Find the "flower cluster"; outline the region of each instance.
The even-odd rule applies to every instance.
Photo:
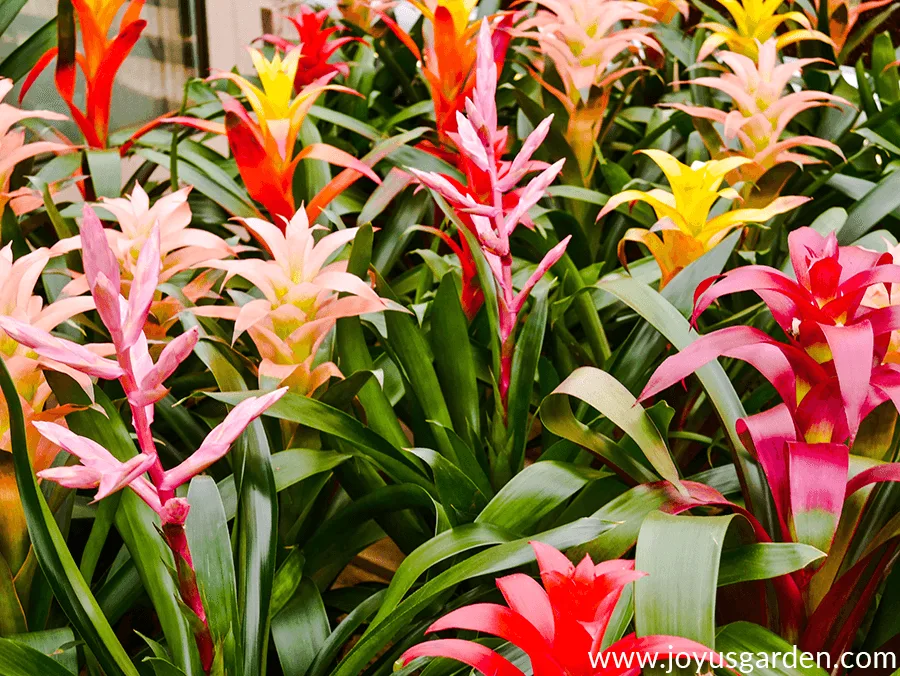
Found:
[[[335,35],[346,29],[339,25],[324,27],[330,13],[327,8],[317,11],[306,5],[301,5],[298,13],[288,19],[297,32],[297,43],[292,42],[280,36],[266,34],[263,39],[285,53],[298,49],[300,54],[294,81],[295,90],[299,93],[307,86],[323,78],[339,74],[346,77],[349,73],[349,63],[331,60],[343,46],[353,42],[364,42],[358,38],[349,36],[341,37]]]
[[[518,26],[518,34],[536,41],[540,57],[535,75],[550,94],[559,99],[568,114],[566,137],[579,163],[582,174],[588,178],[593,172],[595,161],[594,144],[599,135],[614,86],[627,74],[642,69],[640,49],[662,53],[662,49],[651,35],[651,25],[655,22],[650,5],[638,1],[620,0],[578,0],[574,2],[561,2],[557,0],[540,0],[540,10]],[[562,91],[552,85],[539,71],[547,69],[547,63],[552,63],[563,84]]]
[[[140,254],[150,237],[158,230],[160,253],[159,284],[169,282],[177,275],[208,261],[229,258],[242,251],[244,247],[230,245],[222,238],[208,231],[190,227],[192,215],[188,200],[190,187],[162,196],[151,207],[148,195],[140,185],[136,185],[131,195],[122,198],[102,199],[102,207],[117,218],[119,229],[103,228],[106,239],[119,265],[122,296],[129,298]],[[176,321],[178,313],[183,309],[182,303],[173,296],[165,297],[158,291],[150,305],[150,320],[144,325],[144,332],[149,338],[162,340]],[[181,292],[190,302],[195,302],[207,294],[212,283],[201,275],[181,287]],[[87,275],[77,275],[62,292],[73,297],[89,290]],[[80,236],[69,241],[70,248],[80,248]]]
[[[116,360],[106,359],[85,346],[51,335],[45,328],[11,316],[0,316],[0,328],[9,338],[42,358],[51,368],[58,364],[68,372],[79,374],[81,382],[88,378],[118,379],[128,401],[140,451],[127,461],[121,461],[95,442],[53,422],[39,421],[33,425],[44,438],[66,450],[82,462],[76,465],[41,470],[37,475],[70,488],[96,488],[98,500],[128,486],[158,514],[179,571],[182,597],[197,617],[196,637],[204,667],[208,671],[212,662],[213,648],[183,529],[189,508],[186,499],[175,497],[175,489],[224,456],[243,429],[283,395],[286,388],[246,400],[234,408],[209,434],[194,454],[173,469],[163,469],[151,430],[155,404],[168,393],[164,382],[191,353],[198,340],[198,329],[187,330],[167,344],[154,364],[143,331],[159,281],[161,261],[159,224],[154,226],[139,252],[127,300],[122,294],[121,268],[95,211],[86,205],[81,230],[85,277],[98,313],[111,336]]]
[[[784,94],[790,80],[806,66],[821,59],[800,59],[787,63],[778,63],[777,41],[773,37],[760,46],[756,61],[742,54],[726,51],[718,52],[717,57],[733,71],[716,77],[696,78],[688,83],[715,89],[727,95],[733,101],[733,108],[727,112],[712,107],[683,104],[669,104],[695,117],[709,120],[723,125],[724,137],[719,147],[709,149],[714,153],[729,153],[729,141],[737,138],[742,146],[739,154],[752,160],[753,164],[746,164],[741,167],[742,176],[748,181],[756,181],[768,170],[776,165],[788,162],[804,165],[818,162],[817,158],[791,151],[799,147],[820,147],[842,155],[840,148],[830,141],[814,136],[806,135],[784,138],[786,128],[793,118],[808,109],[833,104],[851,105],[843,99],[830,93],[813,90],[794,91]]]
[[[61,14],[57,21],[70,23],[71,45],[53,47],[41,56],[27,77],[20,92],[20,100],[24,97],[39,75],[53,59],[57,59],[55,82],[58,92],[67,105],[74,120],[88,145],[94,148],[106,148],[108,140],[113,88],[117,73],[140,37],[147,24],[140,16],[144,4],[144,0],[131,0],[121,18],[118,34],[110,40],[109,34],[115,19],[127,0],[72,0],[69,13]],[[77,70],[81,70],[85,80],[85,94],[84,109],[79,108],[75,102]],[[70,12],[74,8],[82,38],[82,52],[75,53],[74,34],[75,17]],[[65,34],[63,24],[59,34]]]
[[[235,321],[233,341],[245,332],[249,333],[261,356],[259,371],[261,381],[271,380],[304,395],[311,394],[332,376],[340,377],[340,372],[332,362],[315,363],[318,350],[339,318],[384,311],[394,306],[381,298],[362,280],[346,271],[346,261],[331,261],[334,255],[356,236],[358,228],[350,228],[324,235],[317,242],[314,235],[324,227],[310,225],[304,211],[300,210],[286,223],[284,232],[272,224],[258,219],[247,219],[243,222],[271,255],[271,259],[213,260],[206,262],[209,267],[225,270],[229,277],[240,276],[258,289],[262,297],[250,300],[239,306],[202,306],[195,309],[196,313]]]
[[[462,607],[446,615],[428,628],[428,633],[454,629],[482,632],[498,637],[519,647],[530,659],[534,676],[594,676],[605,673],[592,663],[604,652],[611,658],[615,655],[655,654],[662,657],[687,651],[700,655],[710,654],[708,648],[696,642],[678,637],[657,635],[641,637],[631,634],[616,641],[603,650],[601,646],[615,608],[626,586],[645,575],[634,570],[634,561],[611,560],[595,564],[588,555],[575,567],[562,552],[542,542],[531,542],[540,570],[541,584],[525,574],[515,574],[496,579],[496,583],[508,606],[486,603]],[[438,639],[420,644],[406,651],[399,660],[403,666],[420,657],[445,657],[455,659],[476,669],[486,676],[525,676],[523,672],[504,657],[483,644],[459,639]],[[610,673],[623,673],[614,667],[610,658]]]

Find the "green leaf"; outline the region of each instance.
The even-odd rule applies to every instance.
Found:
[[[331,631],[325,608],[316,586],[310,580],[302,580],[294,597],[272,621],[272,634],[283,672],[287,676],[305,676],[319,651],[325,643]]]
[[[391,615],[417,580],[431,568],[452,557],[477,548],[511,542],[515,536],[487,523],[466,524],[444,532],[424,543],[403,560],[394,575],[381,605],[367,632],[371,632],[375,627]]]
[[[420,471],[418,459],[412,460],[410,455],[395,448],[384,439],[368,429],[353,417],[315,400],[288,393],[281,400],[267,410],[265,415],[302,424],[342,439],[360,451],[360,455],[373,462],[398,482],[410,482],[433,491],[433,487]],[[234,405],[251,396],[259,395],[259,392],[231,392],[209,393],[212,398]]]
[[[416,448],[410,450],[431,466],[435,481],[435,485],[442,505],[452,525],[472,522],[487,504],[487,499],[485,495],[466,474],[455,465],[432,449]]]
[[[13,640],[0,638],[0,663],[2,667],[4,676],[34,676],[38,674],[42,676],[72,676],[73,672],[69,671],[58,662],[26,645],[21,644]],[[136,670],[130,673],[137,674]]]
[[[584,487],[593,476],[594,472],[566,463],[551,461],[543,461],[529,466],[517,474],[499,491],[476,519],[477,523],[490,524],[518,535],[525,535],[534,531],[543,517],[558,507]]]
[[[208,172],[204,172],[188,161],[182,154],[179,161],[178,168],[180,178],[187,184],[194,186],[196,190],[218,204],[229,213],[238,217],[258,217],[259,213],[254,206],[247,201],[237,197],[228,189],[209,177]],[[170,157],[167,153],[148,148],[140,148],[134,153],[167,169],[171,163]]]
[[[473,447],[480,438],[481,426],[478,388],[474,355],[468,332],[468,324],[460,302],[454,274],[447,273],[441,280],[431,308],[431,330],[429,337],[435,360],[435,368],[444,393],[448,393],[447,404],[453,427],[461,438],[468,440],[469,445]]]
[[[294,548],[278,568],[273,585],[271,608],[271,616],[276,616],[294,596],[303,577],[303,571],[305,560],[299,548]]]
[[[711,648],[715,648],[715,604],[721,554],[729,527],[734,519],[734,515],[708,517],[676,516],[655,511],[647,516],[642,524],[636,547],[635,569],[648,574],[635,583],[635,628],[639,637],[657,634],[679,636],[697,641]]]
[[[731,443],[745,496],[755,515],[763,524],[769,532],[778,532],[778,523],[771,500],[767,482],[760,467],[744,446],[736,430],[737,420],[747,415],[726,373],[718,362],[712,362],[695,371],[720,418]],[[645,285],[627,278],[598,284],[599,288],[609,292],[635,311],[665,337],[676,349],[683,350],[699,337],[679,311],[657,292]]]
[[[223,646],[229,634],[236,634],[240,625],[237,609],[235,582],[235,572],[226,513],[215,481],[210,476],[197,476],[192,479],[187,496],[191,507],[185,527],[199,587],[214,644]],[[228,674],[236,674],[241,661],[233,656],[226,660]]]
[[[345,617],[322,645],[313,664],[307,672],[307,676],[325,676],[326,671],[345,647],[358,632],[359,628],[363,623],[367,622],[380,606],[387,590],[382,590],[374,593],[358,605]]]
[[[515,341],[515,349],[512,365],[507,414],[507,427],[512,433],[513,441],[512,456],[510,460],[510,472],[515,473],[521,470],[525,459],[525,451],[529,430],[528,420],[530,407],[537,377],[538,362],[541,354],[549,313],[549,284],[541,280],[533,291],[534,303],[526,321]]]
[[[430,580],[396,607],[393,612],[364,635],[333,672],[333,676],[358,676],[366,665],[388,645],[400,631],[408,627],[415,617],[441,593],[463,581],[484,575],[491,575],[535,561],[533,551],[528,543],[532,540],[537,540],[560,549],[566,549],[594,538],[612,525],[592,519],[582,519],[562,527],[534,536],[498,545],[473,555]]]
[[[333,469],[352,456],[332,451],[327,451],[319,449],[289,449],[272,455],[271,460],[275,483],[276,491],[280,492],[308,478]],[[232,476],[221,482],[218,487],[227,519],[234,519],[237,509],[237,498],[235,482]]]
[[[847,221],[841,229],[838,236],[840,244],[850,243],[859,238],[873,228],[884,218],[900,206],[900,171],[894,171],[883,178],[876,185],[849,209]]]
[[[26,4],[28,0],[6,0],[0,7],[0,36],[2,36],[12,22]]]
[[[9,412],[11,442],[16,470],[16,478],[33,545],[42,569],[60,606],[109,676],[139,676],[137,671],[113,631],[81,575],[64,538],[36,483],[28,454],[24,417],[19,397],[4,360],[0,366],[0,384]],[[4,664],[13,664],[15,660],[29,660],[27,649],[4,643],[4,649],[8,651],[8,659],[0,659]],[[52,668],[68,674],[60,665],[41,655],[45,661],[52,663],[52,667],[30,668],[20,672],[23,676],[38,673],[53,674]]]
[[[33,33],[20,45],[4,58],[0,64],[0,77],[6,77],[16,81],[27,75],[43,54],[57,45],[57,22],[55,17],[41,26],[38,30]]]
[[[656,481],[658,477],[638,459],[627,454],[622,447],[603,435],[595,432],[576,418],[571,409],[568,397],[572,396],[594,408],[629,435],[638,445],[657,474],[680,488],[678,473],[664,439],[650,417],[626,388],[605,371],[589,367],[583,367],[576,370],[541,403],[541,418],[545,426],[553,433],[596,452],[640,483]]]
[[[430,509],[435,507],[433,500],[422,488],[410,485],[387,485],[372,489],[329,518],[304,545],[304,551],[307,561],[305,568],[307,575],[314,580],[320,589],[326,589],[340,572],[358,552],[384,536],[380,529],[368,522],[377,521],[381,516],[409,509]]]
[[[748,622],[734,622],[720,629],[716,637],[717,650],[720,654],[749,655],[755,660],[748,668],[739,661],[735,666],[744,673],[750,673],[749,668],[756,674],[763,676],[826,676],[827,672],[817,666],[811,658],[801,660],[797,658],[797,665],[786,665],[786,661],[797,655],[797,648],[762,626]],[[761,654],[775,657],[769,661],[769,666],[763,666]]]
[[[632,392],[637,393],[645,381],[646,372],[656,364],[657,356],[665,350],[667,341],[649,322],[640,322],[621,345],[607,370]],[[688,316],[693,308],[694,293],[700,283],[721,273],[739,240],[741,233],[735,232],[711,250],[682,270],[663,290],[660,294],[683,315]]]
[[[73,631],[69,628],[60,628],[6,637],[11,640],[24,645],[46,655],[73,673],[78,673],[78,658],[76,641]]]
[[[27,630],[26,616],[16,589],[14,577],[5,558],[0,554],[0,630],[4,635],[22,633]]]
[[[120,196],[122,181],[122,168],[121,157],[118,150],[86,150],[85,154],[90,172],[90,179],[97,197],[116,198]]]
[[[825,557],[825,553],[811,546],[798,543],[755,543],[729,549],[723,552],[721,557],[718,581],[719,586],[754,580],[761,580],[781,576],[804,568],[808,565]]]
[[[243,644],[244,674],[265,673],[269,628],[269,607],[276,563],[277,533],[277,499],[269,446],[262,421],[256,420],[247,427],[232,449],[232,457],[239,497],[234,539],[234,558],[237,568],[238,611],[242,621],[239,643]],[[195,352],[212,372],[220,388],[244,391],[246,385],[238,372],[210,342],[201,340],[195,348]],[[196,320],[182,313],[182,323],[197,325]]]

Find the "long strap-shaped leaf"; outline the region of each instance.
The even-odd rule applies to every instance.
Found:
[[[93,653],[108,676],[139,676],[137,671],[112,629],[80,573],[55,520],[38,488],[28,455],[24,417],[19,397],[5,363],[0,359],[0,385],[9,411],[11,440],[18,487],[32,542],[42,569],[60,606]]]
[[[736,430],[737,420],[746,416],[741,401],[720,364],[710,363],[698,369],[696,373],[723,422],[735,454],[735,459],[744,494],[748,505],[770,533],[777,532],[777,521],[765,478],[760,467],[744,446]],[[609,292],[637,312],[680,351],[698,338],[686,319],[662,295],[645,285],[630,278],[598,283],[598,288]]]
[[[634,397],[621,383],[604,371],[590,367],[583,367],[576,370],[545,399],[541,406],[541,419],[548,430],[561,437],[584,446],[599,454],[615,467],[640,483],[657,481],[657,477],[646,465],[626,452],[622,447],[603,435],[592,431],[575,417],[567,397],[572,396],[588,404],[626,432],[639,446],[658,475],[680,488],[678,473],[662,435],[644,409],[638,405]]]

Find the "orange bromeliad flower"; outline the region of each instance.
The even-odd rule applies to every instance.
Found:
[[[431,23],[431,31],[427,32],[424,50],[420,50],[411,37],[386,15],[381,16],[395,34],[423,65],[422,73],[429,86],[434,104],[437,133],[441,144],[452,149],[456,147],[449,135],[457,131],[456,114],[464,111],[466,98],[470,98],[475,87],[475,65],[477,53],[476,43],[480,23],[470,23],[470,18],[477,4],[477,0],[430,0],[424,3],[417,0],[413,3]],[[511,37],[513,14],[506,13],[494,16],[491,39],[498,76],[502,70]]]
[[[838,53],[842,51],[859,19],[863,13],[889,5],[893,0],[870,0],[864,3],[857,0],[827,0],[827,6],[829,29],[829,36],[834,44],[835,52]],[[811,22],[818,22],[818,15],[822,0],[812,0],[812,7],[804,7],[805,13]]]
[[[59,28],[59,46],[48,50],[38,61],[25,80],[20,95],[20,102],[42,71],[55,57],[57,61],[55,81],[58,92],[66,103],[74,120],[89,146],[96,148],[107,147],[113,85],[118,71],[136,43],[148,22],[139,18],[145,0],[131,0],[121,20],[118,33],[113,39],[108,38],[114,19],[127,0],[71,0],[69,11],[65,11],[65,3],[60,3]],[[75,105],[76,64],[80,69],[86,81],[84,110]],[[82,52],[75,52],[75,16],[82,36]]]

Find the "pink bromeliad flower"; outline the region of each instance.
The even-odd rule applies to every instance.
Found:
[[[476,73],[477,81],[472,98],[466,100],[466,115],[457,113],[457,132],[450,135],[465,161],[468,184],[463,185],[448,176],[413,169],[409,170],[420,182],[446,199],[478,241],[496,281],[502,350],[499,389],[505,403],[510,382],[515,330],[520,314],[533,287],[564,253],[570,237],[566,238],[549,251],[520,290],[516,292],[512,279],[513,260],[509,239],[519,224],[534,227],[527,213],[543,196],[562,168],[564,159],[550,166],[530,160],[548,133],[552,117],[541,122],[525,141],[519,154],[510,162],[502,161],[502,154],[507,144],[507,129],[498,127],[496,101],[497,73],[489,25],[485,20],[480,28]],[[523,188],[516,188],[525,175],[540,168],[542,172]],[[456,247],[462,258],[465,252]]]
[[[514,574],[495,580],[508,605],[484,603],[463,607],[451,612],[430,626],[427,633],[454,629],[483,632],[503,639],[517,646],[529,656],[534,676],[637,676],[641,670],[637,659],[627,661],[619,656],[653,654],[663,658],[681,652],[710,655],[709,649],[701,644],[681,637],[656,635],[639,638],[631,633],[602,650],[602,642],[614,610],[624,588],[645,575],[634,570],[634,561],[612,560],[594,564],[588,555],[575,567],[563,553],[542,542],[532,542],[543,585],[525,574]],[[400,657],[402,666],[420,657],[442,657],[454,659],[473,667],[486,676],[524,676],[523,672],[502,656],[483,644],[459,639],[438,639],[413,646]]]
[[[715,300],[728,294],[751,290],[760,296],[789,340],[784,343],[755,328],[744,326],[727,327],[700,337],[681,352],[668,358],[652,376],[641,396],[641,401],[662,391],[719,356],[750,362],[774,387],[784,403],[739,421],[738,429],[766,475],[786,539],[807,543],[828,552],[840,516],[847,487],[849,452],[863,419],[882,402],[891,401],[900,411],[900,365],[886,358],[892,333],[900,328],[900,306],[868,307],[862,303],[869,290],[900,282],[900,266],[894,264],[891,256],[852,246],[839,247],[834,233],[825,238],[808,227],[789,234],[790,256],[796,280],[773,268],[751,264],[700,284],[695,298],[694,320]]]
[[[160,264],[159,283],[170,282],[172,278],[209,260],[219,260],[232,257],[244,249],[241,245],[233,246],[214,233],[191,227],[192,213],[187,199],[192,188],[187,187],[160,197],[151,205],[147,194],[140,185],[136,185],[130,196],[119,198],[102,200],[102,207],[116,218],[119,228],[104,228],[103,232],[119,266],[122,295],[128,299],[136,272],[140,253],[158,225]],[[166,333],[176,322],[178,313],[185,309],[175,297],[163,298],[162,293],[156,292],[150,307],[150,320],[144,325],[144,332],[151,340],[164,340]],[[201,275],[181,287],[181,291],[188,300],[195,302],[209,292],[213,282],[205,275]],[[63,290],[64,295],[77,295],[86,292],[89,287],[87,275],[77,275]],[[67,241],[69,248],[80,248],[82,239],[78,236]]]
[[[73,147],[65,144],[47,141],[38,141],[26,143],[26,130],[13,126],[25,119],[34,118],[52,121],[59,121],[67,119],[64,115],[46,110],[22,110],[2,101],[15,85],[11,79],[0,78],[0,217],[8,205],[17,215],[31,210],[42,204],[42,200],[28,187],[10,192],[10,181],[15,167],[24,160],[46,153],[58,154],[72,151]]]
[[[154,225],[138,255],[127,301],[122,294],[121,268],[98,218],[90,206],[85,206],[81,234],[85,276],[98,312],[112,339],[116,360],[104,358],[85,346],[54,336],[42,328],[12,317],[0,316],[0,328],[10,338],[53,364],[61,364],[68,370],[90,377],[118,380],[127,398],[140,452],[124,463],[98,444],[50,421],[33,423],[40,434],[78,458],[81,464],[39,471],[38,476],[71,488],[96,488],[98,500],[128,486],[160,516],[164,537],[174,556],[183,600],[197,617],[195,636],[204,668],[210,671],[214,650],[183,529],[189,509],[186,499],[174,497],[176,488],[223,457],[243,430],[286,392],[286,388],[246,400],[234,408],[220,425],[213,429],[195,453],[174,469],[163,469],[151,431],[155,404],[168,393],[164,382],[191,353],[198,340],[198,331],[194,328],[169,341],[154,364],[143,331],[160,276],[160,226]]]
[[[314,364],[318,349],[340,318],[401,308],[379,297],[367,283],[346,271],[346,261],[332,261],[333,257],[355,237],[358,228],[349,228],[325,235],[316,242],[315,233],[326,228],[309,223],[305,210],[301,209],[284,225],[284,231],[272,224],[259,219],[247,219],[242,222],[272,255],[270,259],[213,260],[206,263],[209,267],[227,271],[228,277],[239,276],[252,283],[262,295],[238,307],[212,305],[195,308],[195,313],[234,321],[233,342],[247,331],[262,356],[259,372],[261,381],[284,385],[301,395],[309,395],[331,377],[340,377],[341,373],[333,362]]]
[[[739,170],[744,180],[757,181],[769,168],[789,161],[804,166],[820,161],[809,155],[793,152],[798,147],[816,147],[826,149],[842,156],[840,148],[832,142],[810,135],[793,136],[784,138],[787,125],[799,114],[811,108],[839,104],[851,105],[847,101],[830,93],[813,90],[785,93],[791,79],[806,66],[824,60],[815,58],[799,59],[786,63],[778,63],[777,41],[773,37],[758,47],[759,55],[755,60],[739,53],[722,51],[715,55],[733,72],[714,77],[699,77],[687,83],[719,90],[732,99],[733,107],[729,112],[710,107],[675,103],[669,105],[694,117],[707,119],[722,124],[725,132],[721,147],[709,149],[714,153],[740,154],[752,160],[753,164],[745,165]],[[736,138],[740,143],[741,151],[728,151],[729,142]]]

